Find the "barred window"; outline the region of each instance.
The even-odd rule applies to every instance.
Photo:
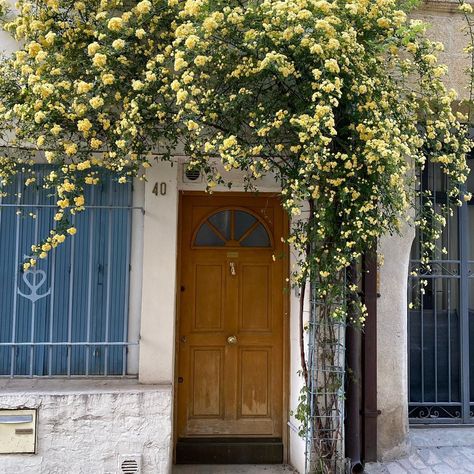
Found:
[[[450,182],[438,163],[428,162],[420,177],[421,190],[426,193],[418,203],[418,210],[423,202],[429,200],[436,212],[443,212],[447,223],[430,255],[429,265],[421,265],[421,244],[424,234],[418,229],[412,247],[408,285],[408,335],[409,346],[408,357],[409,379],[409,415],[411,423],[472,423],[474,416],[474,218],[474,200],[453,211],[452,215],[442,208],[449,202]],[[472,171],[462,192],[472,192],[474,188],[474,175]],[[468,164],[472,170],[472,154]]]
[[[74,216],[72,224],[77,228],[77,233],[51,252],[46,260],[39,259],[35,268],[24,271],[21,262],[31,254],[31,245],[48,235],[56,211],[55,198],[51,190],[42,188],[43,178],[50,170],[48,166],[38,165],[36,185],[25,186],[25,176],[19,174],[0,199],[0,376],[20,377],[45,376],[127,376],[127,359],[128,347],[137,342],[128,340],[128,316],[130,257],[132,214],[132,184],[117,184],[110,175],[104,174],[99,185],[88,187],[85,191],[87,210]]]

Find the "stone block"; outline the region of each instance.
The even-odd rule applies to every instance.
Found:
[[[71,380],[68,392],[46,388],[36,391],[26,389],[16,391],[10,389],[0,395],[0,407],[5,408],[27,407],[38,408],[38,435],[36,455],[0,455],[0,472],[8,474],[45,474],[117,473],[119,455],[142,455],[143,474],[168,474],[171,468],[172,434],[172,386],[152,386],[140,385],[135,381],[124,380],[98,386],[92,381],[84,381],[81,385]],[[55,381],[42,381],[43,388],[49,382],[54,386]],[[23,385],[35,382],[21,381]]]

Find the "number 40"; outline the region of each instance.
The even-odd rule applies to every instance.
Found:
[[[165,182],[161,182],[161,183],[156,182],[154,185],[152,192],[154,194],[157,196],[159,196],[157,195],[165,196],[167,192],[167,186]]]

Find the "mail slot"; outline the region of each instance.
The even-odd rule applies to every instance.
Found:
[[[0,454],[29,453],[35,453],[36,449],[36,420],[37,414],[35,409],[21,409],[19,410],[0,410]]]

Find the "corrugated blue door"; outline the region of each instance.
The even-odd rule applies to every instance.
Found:
[[[0,375],[28,376],[55,375],[124,375],[126,368],[126,345],[127,339],[131,208],[132,190],[130,184],[118,184],[108,175],[102,175],[101,185],[89,187],[86,191],[87,210],[75,216],[74,223],[78,231],[76,235],[54,250],[46,260],[40,260],[35,270],[23,272],[20,263],[30,252],[31,245],[46,235],[53,221],[55,200],[50,191],[41,188],[42,178],[49,168],[38,166],[38,187],[24,187],[24,177],[20,175],[7,191],[10,196],[13,189],[20,197],[3,197],[0,213],[0,344],[11,344],[0,346]]]

